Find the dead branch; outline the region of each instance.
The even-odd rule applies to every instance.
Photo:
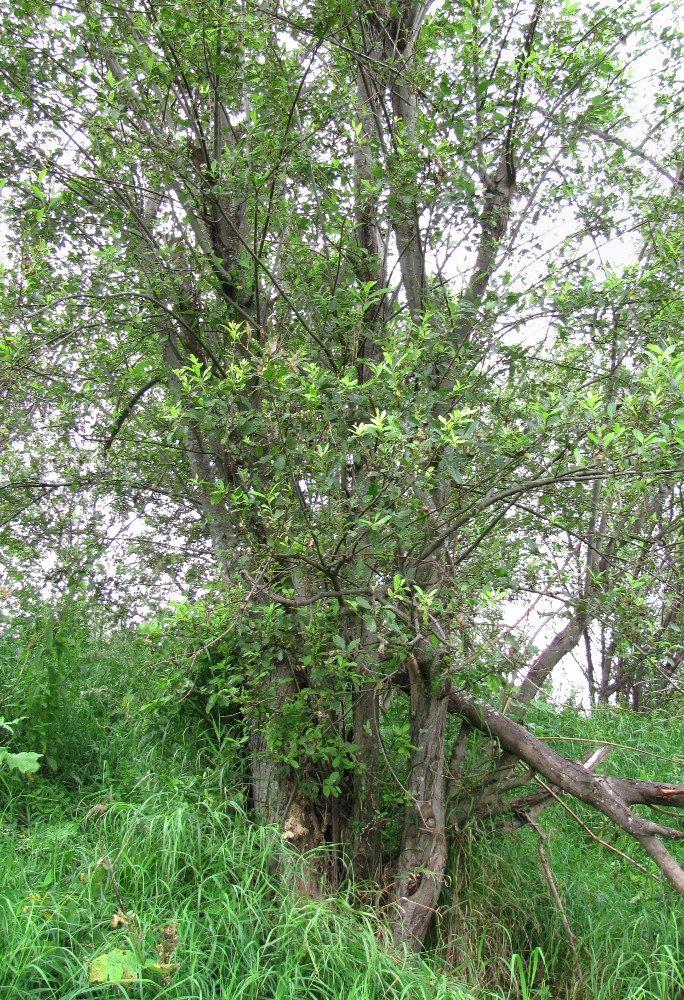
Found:
[[[665,802],[676,805],[684,801],[684,786],[675,786],[593,774],[581,762],[565,758],[544,744],[511,718],[504,716],[490,706],[482,704],[462,689],[452,689],[449,695],[449,709],[465,718],[475,728],[487,736],[497,740],[503,750],[517,757],[550,783],[598,810],[637,841],[655,862],[662,873],[680,894],[684,896],[684,871],[659,838],[678,839],[684,838],[684,832],[660,825],[634,812],[630,806],[636,803],[661,805]]]

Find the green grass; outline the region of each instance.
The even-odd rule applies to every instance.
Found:
[[[462,853],[459,886],[465,964],[449,975],[438,972],[445,953],[439,947],[424,959],[401,960],[390,948],[380,915],[360,908],[352,894],[311,900],[297,893],[296,862],[275,830],[257,826],[244,815],[237,793],[180,753],[162,760],[149,754],[144,762],[154,767],[137,776],[131,760],[80,797],[41,775],[33,782],[6,779],[0,853],[0,996],[9,998],[161,997],[183,1000],[210,998],[352,1000],[395,998],[470,1000],[473,996],[537,1000],[669,1000],[684,997],[684,978],[677,925],[683,914],[672,894],[580,836],[572,823],[559,823],[547,848],[570,923],[578,939],[577,962],[538,868],[534,832],[525,829],[512,837],[475,839]],[[159,946],[165,958],[177,967],[166,977],[148,971],[124,986],[87,982],[92,960],[118,949],[135,954],[137,966],[159,959]],[[290,879],[279,876],[286,855]],[[441,924],[449,926],[448,905]]]
[[[294,858],[289,886],[274,871],[287,848],[276,831],[255,826],[226,795],[207,794],[202,781],[192,770],[178,767],[173,775],[143,777],[125,798],[91,797],[72,812],[64,801],[54,802],[38,783],[16,796],[5,811],[0,861],[0,949],[0,995],[10,998],[73,998],[127,994],[134,997],[199,998],[305,998],[370,1000],[383,997],[467,1000],[467,992],[420,960],[405,962],[391,953],[378,918],[341,894],[315,901],[297,895]],[[122,987],[87,983],[91,959],[116,949],[135,952],[141,961],[158,959],[158,946],[171,945],[178,939],[171,960],[178,965],[165,983],[159,974]],[[19,813],[21,796],[33,798],[28,825],[13,821],[9,806]],[[126,923],[114,917],[123,910]]]
[[[172,1000],[370,1000],[390,998],[437,1000],[684,1000],[684,966],[679,930],[684,921],[684,903],[671,890],[596,843],[556,804],[539,821],[551,835],[545,848],[576,944],[572,944],[540,868],[536,834],[529,827],[503,837],[494,831],[464,832],[454,853],[434,939],[425,957],[402,960],[389,944],[382,914],[360,906],[352,888],[314,901],[297,893],[297,863],[277,831],[253,824],[244,813],[240,750],[177,699],[151,704],[156,675],[148,649],[119,637],[104,645],[73,629],[59,647],[60,666],[55,697],[51,700],[49,629],[29,629],[27,640],[0,643],[0,679],[7,690],[5,718],[22,720],[13,737],[18,749],[55,748],[54,759],[34,780],[0,771],[0,999],[165,998]],[[529,716],[537,733],[574,739],[551,744],[570,757],[588,749],[577,737],[641,746],[667,760],[615,748],[602,769],[628,775],[678,783],[684,770],[684,728],[682,721],[614,712],[585,717],[539,705]],[[92,962],[117,950],[127,954],[136,974],[128,984],[89,983]],[[643,864],[650,864],[636,846],[590,809],[572,804],[593,831]],[[173,969],[140,971],[161,957]],[[37,691],[46,695],[36,710]]]

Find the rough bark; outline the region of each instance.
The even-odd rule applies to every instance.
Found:
[[[324,836],[323,823],[316,804],[299,792],[297,775],[288,767],[274,759],[273,751],[268,747],[261,720],[255,718],[249,743],[250,777],[252,808],[256,818],[265,824],[279,827],[283,838],[302,856],[301,864],[295,867],[287,852],[283,852],[279,864],[285,874],[296,871],[297,889],[304,894],[314,896],[320,892],[322,878],[326,874],[324,857],[305,856],[323,843]],[[274,673],[270,689],[273,695],[272,711],[278,711],[278,705],[294,692],[291,674],[286,662],[280,662]]]
[[[380,873],[381,855],[380,828],[378,822],[378,757],[379,753],[378,720],[378,692],[376,680],[372,679],[362,684],[352,697],[353,742],[356,747],[356,756],[358,764],[353,777],[352,827],[350,837],[355,876],[363,882],[377,880]]]
[[[448,851],[445,818],[445,723],[448,705],[446,688],[435,674],[435,667],[422,667],[411,655],[411,743],[415,748],[405,790],[412,799],[406,808],[402,845],[392,896],[397,905],[392,928],[395,941],[417,951],[421,948],[434,915],[444,881]]]
[[[634,812],[629,806],[638,803],[661,804],[665,801],[675,805],[675,796],[684,796],[684,787],[651,784],[647,782],[632,783],[625,779],[616,779],[592,773],[579,762],[565,758],[536,738],[512,719],[501,714],[490,706],[481,704],[463,689],[454,689],[449,694],[449,708],[463,717],[475,728],[498,741],[503,750],[514,755],[550,782],[601,812],[642,845],[677,891],[684,896],[684,871],[658,838],[681,839],[684,832],[654,823]]]

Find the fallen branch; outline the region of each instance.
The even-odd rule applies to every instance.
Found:
[[[597,809],[638,842],[655,862],[662,873],[680,894],[684,896],[684,871],[659,838],[682,839],[684,832],[655,823],[635,813],[629,806],[636,804],[684,804],[684,787],[593,774],[580,762],[563,757],[509,717],[478,701],[462,689],[452,689],[449,695],[449,709],[464,718],[483,734],[496,740],[504,751],[515,756],[555,786]]]

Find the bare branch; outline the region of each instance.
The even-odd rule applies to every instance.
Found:
[[[459,714],[482,733],[497,740],[502,748],[520,759],[549,782],[595,808],[613,821],[617,826],[639,842],[656,863],[661,871],[679,893],[684,895],[684,871],[658,838],[681,839],[684,832],[654,823],[638,815],[628,806],[642,801],[646,793],[643,788],[626,781],[593,774],[578,762],[563,757],[545,745],[516,722],[487,705],[483,705],[462,689],[452,689],[449,695],[449,709]],[[664,799],[676,804],[674,797],[681,795],[684,802],[684,787],[661,786],[656,796],[661,804]]]

